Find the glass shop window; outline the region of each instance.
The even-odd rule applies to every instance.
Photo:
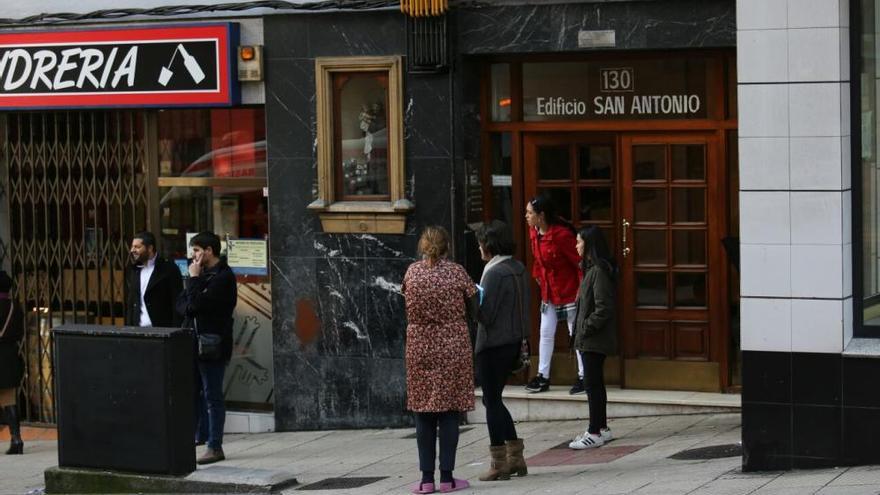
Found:
[[[853,160],[853,208],[857,210],[856,221],[860,216],[861,223],[854,231],[854,235],[861,235],[861,253],[852,253],[857,262],[854,267],[861,266],[860,274],[854,274],[853,281],[861,280],[860,286],[854,287],[854,294],[862,296],[855,298],[856,322],[861,321],[862,325],[854,325],[855,336],[874,337],[880,336],[880,189],[880,169],[878,159],[878,106],[878,83],[880,79],[880,67],[877,60],[878,23],[876,18],[877,12],[875,1],[868,0],[852,5],[861,7],[861,26],[853,26],[861,29],[862,43],[856,48],[860,50],[860,68],[859,72],[861,132],[860,160]],[[860,205],[855,198],[860,198]]]
[[[269,233],[266,164],[265,120],[263,107],[255,108],[168,110],[158,112],[158,217],[163,255],[177,263],[182,273],[186,271],[191,252],[188,247],[190,238],[201,231],[214,231],[221,239],[222,255],[236,274],[238,285],[238,301],[234,313],[233,354],[225,377],[224,394],[228,407],[236,409],[271,410],[273,401],[272,305],[271,288],[268,270],[268,241]]]
[[[266,177],[265,117],[263,108],[236,108],[230,109],[195,110],[163,110],[158,113],[159,175],[163,177],[188,177],[192,178],[225,177]]]

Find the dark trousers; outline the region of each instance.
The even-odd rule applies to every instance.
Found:
[[[584,364],[585,371],[584,384],[588,396],[589,406],[589,420],[588,433],[598,434],[601,428],[607,428],[607,394],[604,382],[604,363],[606,356],[600,353],[579,351]]]
[[[206,430],[203,423],[207,422],[207,446],[212,449],[221,449],[225,422],[225,406],[222,388],[226,365],[223,361],[213,362],[200,360],[197,364],[198,369],[197,380],[197,390],[196,429],[197,435],[202,435]],[[206,440],[203,436],[200,440]]]
[[[517,435],[512,417],[502,400],[502,394],[508,378],[512,364],[519,353],[520,343],[485,349],[475,356],[475,364],[483,394],[482,401],[486,411],[486,418],[490,439],[490,445],[495,446],[505,445],[505,441],[517,439]]]
[[[439,426],[439,466],[441,471],[453,471],[454,467],[459,434],[459,423],[460,413],[456,410],[436,413],[431,412],[423,413],[415,413],[417,441],[419,456],[420,471],[433,473],[435,469],[436,451],[438,432]]]

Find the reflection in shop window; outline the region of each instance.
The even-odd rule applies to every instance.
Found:
[[[499,122],[509,122],[511,118],[512,99],[511,97],[510,64],[507,63],[491,64],[491,111],[492,121]]]
[[[209,230],[218,234],[225,243],[225,239],[268,239],[268,223],[267,200],[263,195],[263,187],[190,187],[178,186],[160,188],[160,210],[162,230],[162,246],[165,256],[171,259],[183,259],[187,257],[187,235]]]
[[[184,271],[188,256],[188,240],[196,233],[210,229],[222,237],[222,254],[227,259],[237,276],[239,298],[234,312],[233,353],[224,382],[224,396],[231,407],[254,409],[269,409],[273,400],[273,377],[271,287],[265,263],[262,270],[252,262],[245,266],[237,266],[229,248],[242,240],[265,245],[269,236],[267,204],[262,187],[193,187],[177,186],[159,188],[162,246],[165,256],[176,261]]]
[[[208,230],[218,234],[222,241],[222,253],[237,277],[238,300],[233,317],[233,353],[224,381],[224,396],[230,408],[271,410],[274,390],[272,340],[271,286],[268,274],[267,244],[269,235],[266,172],[266,146],[263,108],[220,109],[167,110],[158,113],[157,124],[159,174],[158,183],[158,216],[163,254],[177,263],[182,272],[186,272],[189,239],[197,233]]]
[[[265,117],[263,108],[235,108],[231,109],[210,109],[163,110],[158,113],[159,175],[163,177],[266,177]]]

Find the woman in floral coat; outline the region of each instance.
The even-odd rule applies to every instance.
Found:
[[[460,412],[474,410],[474,388],[472,352],[467,323],[467,313],[475,314],[477,308],[476,287],[462,266],[447,260],[449,236],[443,227],[427,227],[420,238],[419,251],[423,259],[412,264],[407,270],[402,288],[405,299],[408,324],[405,356],[407,384],[407,408],[415,413],[418,451],[422,479],[413,486],[413,493],[453,492],[469,487],[468,481],[453,478]],[[434,476],[438,427],[439,425],[439,445],[440,481],[438,490],[434,482]]]

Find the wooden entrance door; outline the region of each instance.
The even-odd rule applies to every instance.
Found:
[[[526,201],[539,194],[547,195],[552,198],[559,215],[577,228],[588,225],[598,225],[604,230],[611,245],[615,250],[617,209],[617,147],[615,134],[601,133],[524,134],[523,144],[524,162],[524,195]],[[561,321],[557,329],[551,372],[554,384],[563,384],[574,380],[577,374],[576,363],[569,347],[569,339],[566,321]],[[610,359],[606,366],[606,378],[611,383],[618,383],[620,374],[618,360]],[[536,354],[538,349],[539,321],[537,317],[533,320],[532,349]],[[526,258],[530,271],[533,259],[528,244],[528,233],[524,232],[521,242],[525,247]],[[533,297],[534,305],[532,315],[538,315],[539,296]],[[533,285],[533,294],[538,294],[537,285]]]
[[[716,134],[688,133],[664,135],[622,135],[620,139],[620,237],[619,254],[621,265],[620,315],[625,385],[630,388],[671,389],[720,391],[726,320],[723,316],[726,286],[726,266],[723,261],[721,238],[726,209],[723,167]]]

